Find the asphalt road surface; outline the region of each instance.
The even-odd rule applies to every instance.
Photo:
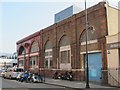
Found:
[[[41,83],[26,83],[24,82],[22,83],[15,80],[4,79],[0,77],[0,90],[1,90],[2,87],[2,90],[87,90],[87,89],[76,89],[64,87],[53,85]],[[97,89],[92,88],[88,89],[88,90],[120,90],[120,88],[112,88],[110,89],[111,88],[106,89],[108,88],[104,89],[103,88],[101,89]]]
[[[15,80],[4,79],[0,77],[0,84],[2,88],[2,90],[76,90],[74,89],[68,88],[59,86],[46,84],[42,83],[28,83],[22,82],[22,83]]]

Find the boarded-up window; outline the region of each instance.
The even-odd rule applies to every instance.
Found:
[[[70,63],[70,50],[66,50],[68,51],[61,51],[61,63]]]

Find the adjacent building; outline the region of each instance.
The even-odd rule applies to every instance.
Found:
[[[119,14],[120,16],[120,10],[117,9],[109,6],[107,4],[106,8],[107,14],[107,20],[108,32],[108,36],[106,36],[107,49],[107,53],[108,69],[108,83],[112,85],[119,86],[120,86],[120,27],[119,23],[120,19]],[[114,80],[114,84],[113,82]]]
[[[0,70],[9,68],[10,67],[16,66],[17,64],[17,53],[9,54],[5,53],[1,53],[0,58]]]

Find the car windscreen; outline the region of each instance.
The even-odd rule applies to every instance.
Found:
[[[17,69],[19,68],[15,69],[14,68],[14,72],[23,72],[23,69]]]

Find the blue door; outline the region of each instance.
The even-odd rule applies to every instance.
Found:
[[[102,58],[101,53],[95,53],[91,54],[88,54],[88,59],[89,73],[89,80],[91,81],[95,81],[100,82],[101,73],[102,63]]]

